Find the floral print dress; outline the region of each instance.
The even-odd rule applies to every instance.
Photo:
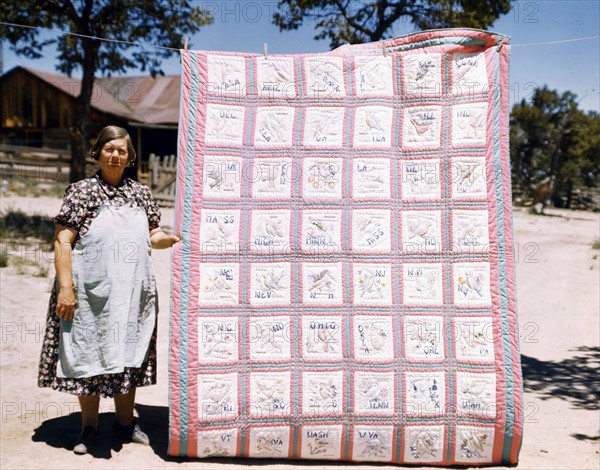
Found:
[[[59,351],[60,327],[60,318],[55,314],[58,290],[55,281],[50,297],[38,374],[38,386],[47,387],[81,396],[98,395],[104,397],[111,397],[115,394],[127,394],[131,388],[156,384],[156,343],[157,335],[156,324],[150,341],[147,359],[139,368],[125,368],[124,372],[81,378],[63,378],[56,375]],[[85,235],[102,205],[142,207],[146,210],[150,230],[157,228],[160,222],[160,211],[150,192],[149,188],[130,179],[124,179],[120,187],[113,187],[106,183],[99,172],[94,176],[69,185],[65,193],[62,206],[54,220],[57,225],[61,225],[78,230],[77,239]]]

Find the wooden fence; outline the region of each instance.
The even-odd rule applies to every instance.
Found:
[[[69,168],[70,154],[68,150],[15,146],[1,144],[0,149],[0,180],[25,179],[40,181],[52,181],[68,183],[69,179]],[[177,160],[175,155],[159,156],[151,152],[148,163],[143,162],[138,178],[142,182],[149,185],[154,197],[160,205],[167,207],[173,207],[175,203],[176,171]],[[86,174],[93,174],[97,167],[97,162],[88,157]]]
[[[40,181],[46,181],[50,180],[58,182],[68,182],[69,176],[69,167],[70,155],[69,150],[63,150],[48,148],[42,148],[8,145],[2,144],[0,147],[0,175],[2,179],[32,179]]]
[[[151,152],[149,156],[148,168],[149,172],[149,183],[153,196],[161,206],[172,207],[175,205],[176,172],[177,161],[175,155],[169,155],[161,157]]]

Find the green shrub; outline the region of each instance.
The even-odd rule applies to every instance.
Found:
[[[0,268],[2,267],[6,267],[8,266],[9,256],[4,247],[4,245],[0,250]]]
[[[55,225],[52,217],[45,216],[37,214],[28,214],[20,210],[12,210],[0,215],[0,231],[2,238],[8,238],[21,239],[32,238],[40,240],[44,243],[48,243],[51,247],[54,237],[55,229]]]

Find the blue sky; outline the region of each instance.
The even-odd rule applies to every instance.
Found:
[[[518,0],[513,3],[513,10],[495,23],[489,30],[511,36],[511,67],[510,71],[511,105],[529,97],[535,87],[546,84],[549,88],[561,91],[571,91],[578,95],[580,109],[600,111],[600,39],[532,46],[526,44],[542,43],[600,36],[600,0]],[[223,0],[203,2],[205,8],[214,13],[215,22],[190,38],[190,48],[196,49],[263,53],[263,43],[268,43],[268,53],[306,53],[323,52],[329,50],[328,40],[315,41],[314,21],[309,20],[299,30],[282,32],[272,23],[272,13],[277,2],[273,0],[255,1],[239,1]],[[4,72],[19,64],[55,72],[56,50],[47,47],[43,60],[26,60],[16,56],[3,44]],[[163,68],[166,74],[180,74],[180,60],[176,57],[165,61]],[[395,26],[394,35],[399,36],[417,31],[409,23],[400,21]],[[129,75],[139,75],[138,71],[132,70]]]

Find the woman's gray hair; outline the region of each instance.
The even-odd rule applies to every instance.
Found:
[[[127,142],[128,160],[128,166],[132,166],[132,165],[136,158],[136,153],[132,143],[132,139],[126,130],[117,126],[111,125],[103,128],[98,135],[95,142],[90,150],[90,156],[95,160],[99,160],[100,153],[105,144],[113,140],[118,139],[126,138]]]

